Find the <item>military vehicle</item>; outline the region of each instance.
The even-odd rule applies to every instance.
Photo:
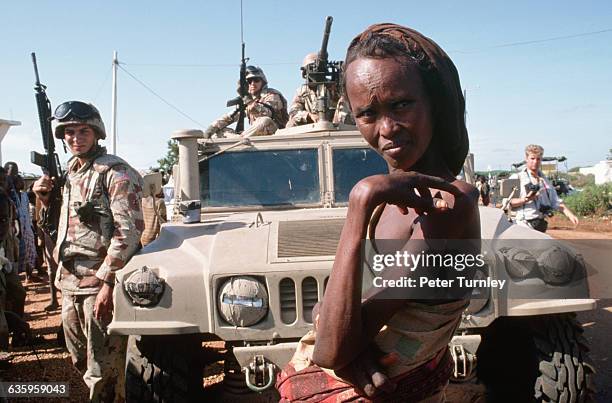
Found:
[[[387,172],[386,163],[363,139],[355,126],[331,123],[330,88],[340,83],[341,62],[328,61],[327,44],[333,18],[327,16],[321,49],[316,61],[303,70],[307,85],[316,90],[318,122],[279,130],[273,135],[247,138],[205,139],[201,130],[177,131],[173,137],[179,144],[179,163],[174,194],[184,221],[163,224],[159,238],[135,255],[118,274],[114,295],[115,311],[109,332],[129,336],[127,370],[127,397],[129,401],[185,401],[201,399],[204,367],[219,359],[202,345],[207,340],[225,341],[224,401],[279,400],[273,387],[276,375],[294,354],[298,340],[312,328],[312,309],[323,297],[346,215],[349,194],[355,183],[366,176]],[[482,287],[473,289],[472,298],[449,348],[455,361],[454,382],[484,382],[490,396],[518,401],[583,401],[590,392],[591,367],[586,363],[587,349],[572,312],[595,308],[595,301],[589,297],[585,266],[579,255],[538,232],[510,224],[500,209],[480,208],[483,248],[487,263],[475,276],[508,281],[507,289]],[[464,171],[467,176],[474,169],[472,160]]]
[[[243,139],[203,140],[201,130],[178,131],[173,135],[179,144],[179,168],[176,193],[183,207],[184,221],[193,223],[174,222],[163,225],[159,238],[139,252],[118,274],[114,297],[115,311],[110,333],[130,336],[127,371],[128,400],[135,401],[184,401],[200,394],[204,367],[220,357],[210,357],[202,341],[225,340],[225,394],[238,397],[251,390],[259,392],[273,390],[274,377],[293,355],[298,339],[312,328],[312,308],[323,296],[345,217],[349,192],[359,178],[386,171],[385,163],[364,141],[355,127],[321,122],[277,131],[274,135]],[[586,360],[587,348],[573,312],[595,308],[595,301],[588,298],[588,289],[579,257],[560,247],[555,267],[538,258],[551,244],[538,247],[536,241],[550,242],[548,235],[510,224],[501,210],[481,207],[482,239],[491,240],[483,276],[508,280],[507,289],[477,289],[451,345],[455,366],[454,381],[484,383],[491,397],[518,391],[539,401],[581,401],[590,393],[592,370]],[[529,240],[524,249],[494,241]],[[546,295],[546,299],[533,299],[531,295]]]

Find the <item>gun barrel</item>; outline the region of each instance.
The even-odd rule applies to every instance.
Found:
[[[321,48],[318,57],[320,60],[327,61],[328,55],[327,50],[329,37],[331,30],[331,26],[333,21],[333,17],[328,15],[326,19],[324,33]]]
[[[37,66],[37,62],[35,52],[32,52],[31,55],[35,74],[36,82],[35,82],[37,86],[40,86],[39,74]]]

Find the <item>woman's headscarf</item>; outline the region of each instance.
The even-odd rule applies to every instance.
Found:
[[[352,40],[347,53],[347,59],[352,48],[376,35],[385,35],[393,38],[404,45],[410,54],[421,53],[426,60],[420,60],[420,65],[425,64],[427,69],[435,75],[439,84],[433,94],[429,94],[435,111],[434,122],[434,135],[432,140],[443,157],[452,173],[456,175],[460,172],[469,149],[469,141],[465,121],[465,101],[462,93],[457,69],[446,53],[432,40],[409,28],[390,23],[383,23],[370,26]]]

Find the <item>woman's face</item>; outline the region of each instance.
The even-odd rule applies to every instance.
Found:
[[[346,90],[358,128],[368,143],[380,153],[392,169],[409,170],[423,155],[431,142],[433,131],[431,104],[419,71],[413,64],[403,64],[392,58],[379,59],[359,58],[350,63],[346,71]]]

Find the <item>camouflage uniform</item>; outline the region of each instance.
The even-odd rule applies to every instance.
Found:
[[[76,157],[69,161],[67,178],[63,191],[63,199],[55,255],[60,262],[55,282],[62,291],[62,318],[67,347],[71,355],[73,364],[84,373],[83,379],[90,389],[90,400],[95,401],[124,401],[124,373],[126,341],[124,337],[107,335],[106,328],[111,320],[99,321],[94,316],[94,306],[100,287],[79,288],[79,281],[92,275],[107,283],[114,283],[115,272],[122,268],[139,247],[140,237],[144,227],[141,205],[143,183],[141,176],[122,159],[106,153],[105,148],[96,145],[98,151],[80,167]]]
[[[287,122],[287,101],[279,91],[268,87],[266,84],[258,95],[254,97],[250,95],[245,97],[246,113],[249,121],[250,127],[242,133],[242,137],[258,136],[263,135],[271,135],[280,128],[284,128]],[[218,132],[224,133],[218,137],[223,137],[224,134],[236,134],[231,130],[226,129],[226,127],[237,121],[239,116],[238,109],[232,113],[225,115],[213,122],[210,127]]]
[[[317,110],[317,93],[306,84],[302,84],[297,90],[289,109],[289,120],[286,127],[292,127],[316,122],[319,120]],[[336,107],[333,119],[333,123],[355,124],[348,105],[342,96],[339,97],[334,95],[331,96],[330,104]]]

